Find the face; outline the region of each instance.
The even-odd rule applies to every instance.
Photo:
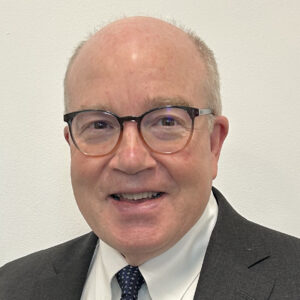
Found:
[[[80,210],[93,231],[104,241],[122,253],[129,264],[138,265],[170,248],[195,224],[202,214],[210,195],[212,181],[217,172],[217,164],[221,146],[227,131],[227,120],[222,117],[217,117],[213,131],[209,132],[206,116],[196,117],[194,134],[189,144],[180,152],[173,154],[161,154],[152,152],[142,143],[135,122],[125,122],[123,136],[116,152],[100,157],[89,157],[79,152],[70,139],[69,130],[65,128],[65,136],[70,145],[71,153],[71,175],[74,194]],[[137,116],[152,108],[167,104],[185,104],[200,108],[207,108],[199,79],[204,76],[205,70],[197,51],[185,34],[170,25],[157,20],[146,18],[133,18],[111,24],[93,37],[83,48],[71,67],[67,83],[68,94],[70,100],[68,112],[84,109],[106,109],[120,116],[132,115]],[[135,201],[127,199],[142,193],[148,193],[143,199]],[[159,193],[157,198],[150,197],[155,193]],[[115,199],[114,195],[119,195],[119,199]]]

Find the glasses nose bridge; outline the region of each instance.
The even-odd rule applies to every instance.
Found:
[[[142,116],[131,116],[117,117],[118,121],[120,125],[120,134],[118,144],[123,140],[124,130],[124,123],[127,122],[135,122],[137,126],[137,130],[138,138],[145,144],[144,138],[141,131],[140,125],[143,118],[143,114]]]
[[[140,130],[140,125],[142,117],[130,116],[127,116],[123,117],[119,117],[118,120],[122,130],[123,131],[124,122],[133,122],[137,123],[137,127],[139,132]]]

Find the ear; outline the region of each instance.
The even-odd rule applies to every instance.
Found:
[[[211,152],[212,158],[212,173],[213,179],[217,176],[218,164],[218,162],[220,155],[223,143],[228,133],[229,128],[229,124],[227,118],[223,116],[216,116],[214,120],[213,128],[210,137]]]
[[[70,146],[70,134],[68,126],[65,126],[64,131],[64,135],[65,139]]]

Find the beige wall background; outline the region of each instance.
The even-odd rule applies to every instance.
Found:
[[[99,25],[124,15],[150,15],[174,19],[196,31],[215,52],[221,76],[224,113],[230,120],[230,132],[222,154],[218,179],[215,184],[239,212],[249,219],[280,231],[300,237],[299,196],[300,143],[299,56],[300,1],[296,0],[218,0],[211,1],[191,0],[127,0],[65,0],[0,0],[0,190],[0,265],[10,260],[64,241],[89,231],[77,208],[73,198],[69,176],[69,158],[68,147],[63,138],[63,96],[62,81],[67,62],[76,44]]]

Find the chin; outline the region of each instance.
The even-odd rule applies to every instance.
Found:
[[[158,255],[162,252],[167,248],[166,239],[162,237],[158,237],[157,235],[153,234],[139,233],[138,235],[134,234],[128,234],[112,241],[111,246],[116,249],[126,257],[133,257],[139,258],[144,261]]]

